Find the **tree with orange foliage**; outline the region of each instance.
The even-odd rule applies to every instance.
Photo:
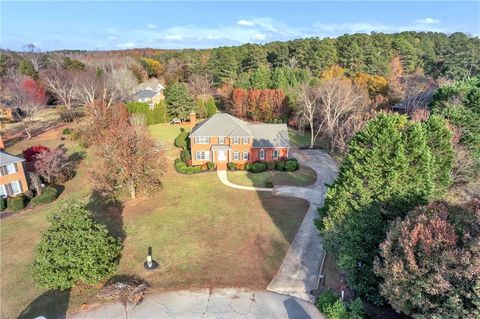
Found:
[[[338,65],[333,65],[323,71],[321,76],[321,80],[323,81],[327,81],[336,78],[346,78],[345,75],[345,69]]]
[[[388,83],[389,87],[390,97],[394,102],[401,100],[404,94],[404,90],[401,79],[402,79],[404,73],[402,63],[399,57],[395,56],[390,62],[390,70],[388,78]]]

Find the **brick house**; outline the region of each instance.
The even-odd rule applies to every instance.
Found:
[[[189,136],[192,159],[192,164],[197,165],[212,161],[221,167],[228,162],[241,163],[260,161],[273,161],[288,157],[290,148],[287,124],[280,124],[248,123],[226,113],[218,113],[208,119],[196,124],[196,118],[195,113],[190,113],[190,121],[193,128]]]
[[[0,135],[0,197],[4,197],[16,195],[22,193],[28,189],[28,185],[23,166],[24,159],[12,155],[4,151],[4,145],[2,139]]]

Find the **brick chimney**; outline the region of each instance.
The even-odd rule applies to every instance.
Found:
[[[0,134],[0,151],[4,151],[5,149],[5,147],[2,136]]]
[[[196,124],[196,115],[194,111],[193,111],[189,114],[189,118],[191,127],[194,127]]]

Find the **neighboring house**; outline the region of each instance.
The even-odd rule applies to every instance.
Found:
[[[156,104],[160,103],[160,101],[164,100],[164,93],[163,95],[164,86],[156,79],[149,79],[151,80],[139,84],[135,90],[134,97],[135,101],[140,102],[144,102],[149,104],[152,106]]]
[[[196,117],[193,111],[190,115],[190,121],[193,128],[189,136],[190,140],[192,160],[192,164],[196,165],[208,162],[214,162],[218,164],[230,162],[241,163],[260,161],[273,161],[288,157],[290,147],[288,133],[288,129],[286,124],[265,124],[249,123],[232,116],[226,113],[218,113],[208,119],[196,124]]]
[[[4,145],[0,135],[0,197],[4,197],[16,195],[28,190],[28,186],[23,166],[24,159],[12,155],[4,151]]]

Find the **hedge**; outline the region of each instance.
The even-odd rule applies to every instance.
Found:
[[[180,154],[180,158],[182,162],[186,162],[190,160],[191,160],[191,156],[189,151],[187,149],[183,149]]]
[[[182,132],[175,138],[174,143],[175,146],[180,147],[186,149],[187,147],[187,141],[188,135],[189,133],[182,129]]]
[[[153,110],[148,103],[140,102],[130,102],[126,104],[127,111],[131,114],[144,114],[146,123],[148,125],[160,123],[167,123],[169,120],[165,103],[164,101],[154,105]]]
[[[265,171],[267,169],[267,165],[265,163],[261,162],[256,162],[258,163],[254,163],[251,167],[251,171],[255,173],[259,173]]]
[[[290,159],[285,162],[285,170],[291,172],[297,170],[299,167],[298,161],[294,159]]]
[[[13,197],[9,197],[7,200],[7,206],[9,210],[16,212],[25,208],[26,204],[26,199],[24,195],[23,194]]]
[[[284,171],[285,169],[285,163],[284,161],[280,161],[276,163],[276,169],[280,171]]]
[[[235,170],[235,163],[233,162],[228,162],[227,165],[228,169],[231,170]]]
[[[31,200],[30,204],[32,208],[41,205],[47,204],[52,202],[57,198],[59,194],[57,189],[53,187],[47,187],[41,195],[35,197]]]
[[[4,198],[0,198],[0,211],[4,211],[7,207],[7,200]]]
[[[208,170],[213,171],[215,169],[216,165],[214,162],[209,162],[205,165],[207,165]]]

